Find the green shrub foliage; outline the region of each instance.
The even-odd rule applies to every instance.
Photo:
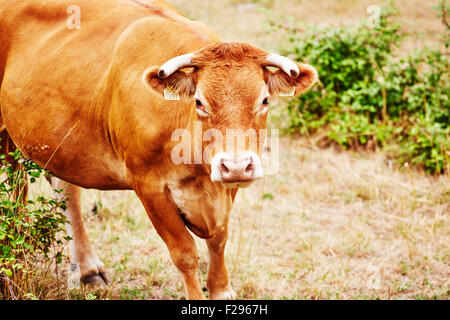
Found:
[[[58,232],[63,230],[66,219],[62,212],[66,207],[65,202],[56,198],[47,198],[40,196],[31,200],[25,200],[24,193],[26,189],[27,176],[30,176],[30,182],[34,183],[40,177],[49,174],[31,161],[22,157],[21,153],[17,150],[8,154],[19,163],[19,169],[14,170],[12,164],[6,160],[5,154],[0,155],[2,163],[0,170],[2,181],[0,185],[0,299],[14,299],[30,297],[41,297],[41,289],[36,278],[38,272],[43,270],[53,261],[60,264],[62,257],[62,248],[69,238],[62,235]]]
[[[320,78],[320,83],[307,93],[289,102],[290,129],[306,135],[320,131],[325,132],[323,142],[328,144],[332,142],[345,148],[372,148],[390,146],[391,155],[403,163],[407,162],[425,169],[428,173],[442,173],[449,170],[450,131],[449,76],[449,65],[447,55],[439,50],[425,47],[412,53],[400,47],[404,42],[405,35],[400,31],[400,26],[389,21],[396,10],[391,6],[382,9],[378,27],[371,28],[364,24],[351,28],[326,28],[305,30],[299,29],[296,25],[286,26],[286,19],[282,20],[271,15],[269,25],[272,30],[283,30],[289,42],[281,48],[282,53],[298,61],[306,62],[316,67]],[[448,27],[444,32],[448,36]],[[442,11],[447,9],[438,7]]]

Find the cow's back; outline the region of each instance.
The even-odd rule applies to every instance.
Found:
[[[185,23],[194,24],[171,6],[162,1],[136,0],[80,0],[75,2],[71,0],[0,0],[0,67],[5,64],[6,56],[8,56],[8,63],[15,63],[19,61],[27,71],[37,58],[41,63],[43,59],[64,59],[67,65],[75,60],[84,75],[87,71],[95,73],[96,71],[103,72],[110,62],[114,48],[120,35],[132,24],[144,18],[159,17],[168,21],[181,21]],[[74,23],[73,16],[79,8],[80,22],[79,29]],[[199,32],[210,32],[204,28]],[[203,26],[199,25],[195,27],[200,30]],[[165,32],[161,28],[159,32]],[[85,83],[85,79],[81,82]]]
[[[75,2],[68,0],[29,0],[25,1],[5,0],[0,0],[0,52],[3,66],[7,63],[11,67],[28,71],[32,71],[36,64],[49,66],[48,62],[53,63],[53,68],[61,71],[60,65],[73,66],[71,83],[76,83],[77,76],[84,75],[88,72],[92,74],[91,80],[99,73],[104,72],[112,57],[115,44],[123,31],[135,21],[152,15],[152,12],[128,0],[99,0],[95,1],[83,0]],[[77,29],[72,18],[76,12],[74,8],[79,8],[80,18],[80,25]],[[84,88],[87,80],[84,76],[82,82]],[[53,77],[61,77],[59,73]],[[51,77],[51,69],[48,73]]]

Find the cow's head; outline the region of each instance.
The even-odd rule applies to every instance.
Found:
[[[266,120],[271,97],[282,95],[298,95],[310,88],[317,80],[317,72],[312,66],[294,62],[285,57],[264,51],[246,43],[216,43],[195,52],[178,56],[166,62],[160,67],[147,70],[144,76],[145,82],[152,88],[168,98],[178,97],[190,99],[207,137],[211,135],[211,140],[206,139],[203,143],[211,168],[211,180],[223,183],[229,187],[244,186],[263,176],[260,154],[261,129],[266,129]],[[232,135],[238,136],[237,142]]]

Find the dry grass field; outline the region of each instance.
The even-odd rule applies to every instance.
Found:
[[[304,138],[281,136],[280,141],[280,164],[278,174],[266,177],[248,189],[239,191],[231,216],[230,233],[226,254],[232,284],[240,299],[448,299],[450,294],[450,180],[448,175],[433,177],[390,161],[382,151],[357,153],[315,148],[314,137]],[[106,287],[84,286],[80,288],[67,288],[68,259],[56,271],[49,273],[47,298],[66,299],[182,299],[184,295],[182,279],[171,261],[166,247],[155,231],[134,192],[83,190],[83,210],[88,231],[98,255],[105,265],[111,284]],[[201,20],[213,29],[225,40],[248,41],[271,51],[278,46],[276,36],[264,34],[262,26],[265,16],[258,8],[264,6],[272,10],[293,15],[307,26],[317,24],[337,26],[358,23],[366,14],[366,7],[374,1],[357,0],[353,1],[273,0],[248,1],[228,0],[168,0],[192,19]],[[432,41],[440,25],[431,9],[437,1],[395,1],[402,13],[398,18],[412,34],[423,33],[425,39]],[[197,240],[200,253],[200,277],[205,284],[208,261],[207,248],[202,240]],[[272,127],[277,127],[283,119],[282,107],[274,105]],[[50,192],[50,188],[43,182],[31,192]],[[412,41],[411,48],[419,44]]]

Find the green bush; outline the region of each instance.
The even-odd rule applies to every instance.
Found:
[[[19,163],[19,170],[14,170],[12,164],[6,160],[5,154],[0,155],[3,164],[0,169],[3,179],[0,185],[0,299],[15,299],[31,297],[41,297],[43,289],[36,278],[38,271],[47,269],[52,261],[60,264],[62,257],[62,248],[69,238],[61,236],[59,232],[63,230],[66,219],[62,212],[66,207],[65,202],[54,198],[50,199],[40,196],[32,200],[23,200],[26,188],[27,174],[31,177],[29,182],[34,183],[38,177],[49,175],[46,171],[38,167],[35,163],[22,157],[20,151],[10,152],[9,156]]]
[[[391,6],[382,10],[379,27],[371,28],[363,24],[353,28],[330,28],[314,29],[300,32],[297,26],[285,26],[286,20],[279,22],[272,17],[269,21],[272,30],[284,30],[289,44],[282,47],[280,51],[298,61],[304,61],[316,67],[320,78],[320,83],[307,93],[291,101],[288,106],[291,131],[310,134],[322,130],[326,130],[325,141],[335,143],[345,148],[367,148],[382,147],[395,143],[398,147],[394,157],[403,162],[408,162],[423,168],[430,173],[442,173],[449,170],[450,130],[450,106],[449,102],[450,84],[448,75],[449,65],[446,55],[438,50],[427,48],[413,54],[399,55],[397,50],[405,36],[400,32],[400,26],[391,22],[390,17],[396,12]]]

